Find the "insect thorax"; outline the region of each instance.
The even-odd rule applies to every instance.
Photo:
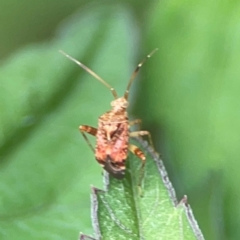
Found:
[[[124,114],[120,113],[114,113],[110,111],[99,117],[98,128],[98,132],[97,137],[106,138],[107,143],[112,144],[114,144],[114,140],[120,137],[123,141],[128,141],[128,135],[129,135],[128,131],[129,125],[128,121],[127,112],[124,112]]]

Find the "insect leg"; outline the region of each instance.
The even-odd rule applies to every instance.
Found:
[[[135,145],[129,144],[128,147],[128,149],[142,161],[142,162],[140,170],[138,186],[139,188],[140,196],[142,196],[142,190],[141,185],[142,187],[142,182],[144,175],[144,170],[145,166],[146,158],[143,152],[136,146]]]
[[[141,125],[142,121],[141,119],[134,119],[136,120],[129,121],[129,125],[131,126],[136,125],[138,125],[138,129],[141,129]]]
[[[150,145],[151,145],[154,150],[155,152],[155,150],[152,139],[150,132],[146,131],[133,131],[135,132],[130,132],[130,137],[136,137],[143,136],[147,135],[149,140]]]
[[[94,136],[96,136],[97,132],[97,129],[93,127],[85,125],[81,125],[80,127],[79,125],[79,129],[85,140],[94,153],[95,153],[94,147],[92,145],[87,137],[85,133],[88,133]]]

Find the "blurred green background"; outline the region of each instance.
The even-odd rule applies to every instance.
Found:
[[[189,1],[94,1],[52,0],[48,1],[12,0],[6,1],[0,0],[0,145],[0,239],[78,239],[80,231],[89,234],[93,233],[90,215],[90,184],[102,188],[101,169],[77,128],[81,124],[96,126],[98,116],[107,110],[112,97],[108,90],[81,69],[61,55],[57,50],[62,49],[88,66],[114,86],[120,95],[124,92],[129,77],[139,61],[157,46],[160,50],[145,64],[132,88],[130,100],[130,115],[143,120],[143,128],[152,132],[156,148],[161,154],[180,201],[185,193],[206,239],[240,239],[240,193],[239,189],[240,147],[240,3],[236,1]]]

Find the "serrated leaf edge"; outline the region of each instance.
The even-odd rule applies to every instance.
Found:
[[[175,189],[174,189],[172,184],[169,179],[168,175],[162,160],[152,147],[148,145],[148,142],[140,138],[135,138],[150,155],[156,164],[163,182],[167,190],[172,201],[174,207],[178,208],[182,206],[187,217],[189,223],[195,235],[197,240],[204,240],[204,237],[200,228],[193,214],[193,212],[190,206],[187,201],[187,197],[186,195],[178,202],[176,195]],[[99,225],[97,213],[98,208],[98,204],[97,195],[99,192],[104,193],[108,190],[109,182],[109,175],[106,173],[104,173],[104,179],[103,177],[104,187],[105,190],[98,189],[93,186],[92,185],[91,203],[91,215],[93,228],[95,233],[96,239],[93,238],[85,235],[82,235],[81,233],[80,240],[84,240],[87,236],[90,239],[95,240],[99,240],[101,239],[101,235]]]

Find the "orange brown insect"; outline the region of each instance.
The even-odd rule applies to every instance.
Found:
[[[151,57],[157,50],[156,48],[138,64],[130,79],[123,97],[118,97],[116,90],[90,69],[83,64],[61,50],[60,52],[74,62],[90,74],[108,88],[109,88],[114,98],[114,99],[111,103],[111,110],[100,116],[98,120],[98,127],[96,128],[86,125],[81,125],[79,129],[88,144],[94,153],[97,161],[107,172],[117,179],[121,179],[124,178],[126,162],[128,154],[128,150],[137,156],[142,161],[139,185],[141,185],[146,158],[143,152],[136,146],[129,143],[129,137],[135,137],[147,135],[149,138],[150,144],[153,145],[150,133],[147,131],[130,131],[130,125],[138,124],[142,121],[138,119],[129,122],[127,111],[129,90],[139,70],[147,59]],[[96,147],[94,148],[88,139],[86,133],[87,133],[96,137]]]

